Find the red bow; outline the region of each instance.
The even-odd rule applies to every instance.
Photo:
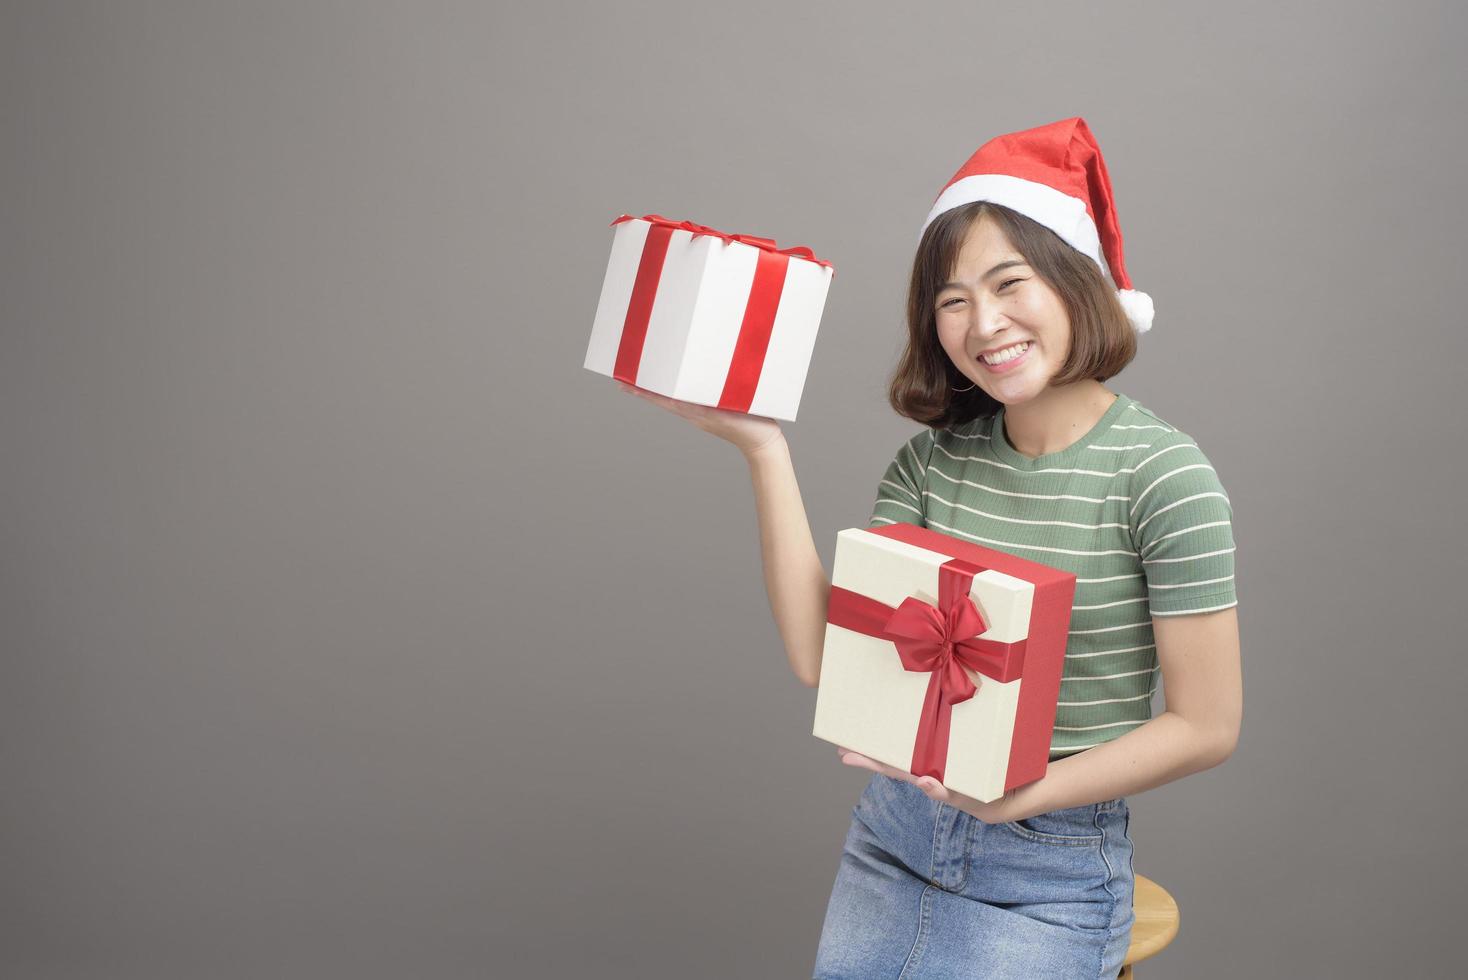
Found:
[[[970,596],[962,595],[953,600],[945,611],[914,597],[904,599],[883,627],[884,638],[893,640],[905,668],[910,671],[935,673],[944,696],[950,705],[960,703],[971,698],[977,692],[977,685],[965,668],[976,671],[992,668],[993,657],[972,639],[989,628]]]

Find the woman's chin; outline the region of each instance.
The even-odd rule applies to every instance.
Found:
[[[1037,380],[1040,372],[1027,372],[1023,375],[1012,378],[990,378],[984,387],[986,391],[994,400],[1007,406],[1020,405],[1031,401],[1044,394],[1049,387],[1048,380]]]
[[[1026,403],[1034,399],[1040,392],[1025,384],[1018,383],[1014,384],[1001,384],[990,386],[989,393],[994,400],[1008,407]]]

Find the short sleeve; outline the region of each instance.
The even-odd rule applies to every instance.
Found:
[[[908,523],[922,527],[926,525],[923,507],[922,489],[926,481],[926,472],[934,441],[933,431],[928,429],[917,434],[902,445],[884,473],[878,485],[876,499],[868,527],[897,523]]]
[[[1168,616],[1217,611],[1237,604],[1234,573],[1235,559],[1231,503],[1213,466],[1194,441],[1176,430],[1146,449],[1131,476],[1129,497],[1131,535],[1146,576],[1151,615]]]

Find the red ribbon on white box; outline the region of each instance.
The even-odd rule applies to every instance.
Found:
[[[792,256],[830,268],[832,264],[815,256],[807,246],[796,246],[780,250],[773,240],[744,235],[726,233],[689,221],[676,222],[654,213],[640,218],[651,224],[640,260],[614,364],[613,378],[635,385],[649,320],[669,242],[674,231],[687,230],[695,237],[706,235],[759,248],[755,273],[732,358],[717,407],[743,412],[749,411],[758,384],[785,281],[789,260]],[[611,225],[638,219],[623,213]]]
[[[929,775],[944,781],[953,706],[971,699],[978,689],[968,670],[1008,683],[1023,675],[1026,640],[1004,642],[981,637],[990,627],[970,595],[974,576],[987,568],[983,564],[954,557],[939,567],[939,596],[936,605],[910,595],[895,608],[870,597],[833,585],[829,596],[828,623],[893,643],[905,670],[930,674],[909,771],[918,776]]]

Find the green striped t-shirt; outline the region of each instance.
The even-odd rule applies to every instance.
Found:
[[[1050,758],[1054,760],[1115,738],[1149,720],[1159,672],[1151,617],[1211,612],[1236,605],[1231,504],[1215,471],[1194,440],[1127,396],[1120,394],[1093,428],[1065,450],[1031,459],[1015,451],[1003,433],[1003,407],[994,415],[941,429],[925,429],[906,442],[883,474],[869,527],[901,522],[919,525],[1078,575]]]

